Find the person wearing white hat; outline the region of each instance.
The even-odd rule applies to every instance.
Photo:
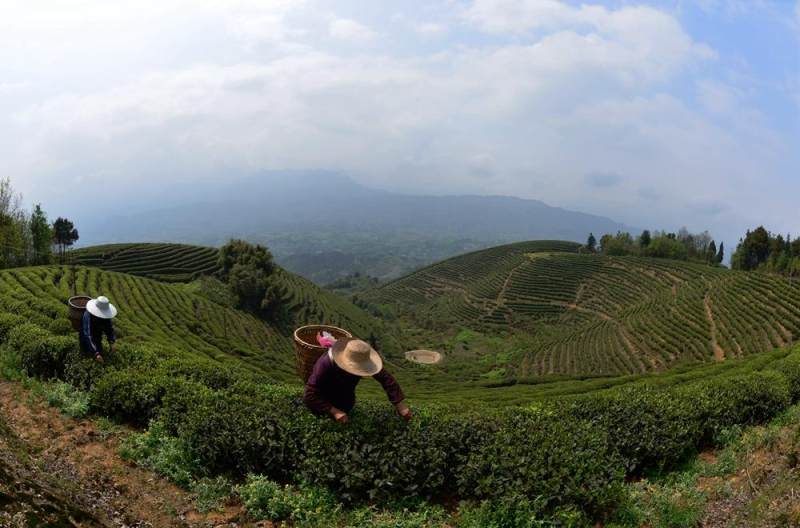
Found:
[[[86,306],[86,310],[83,315],[80,333],[80,339],[81,349],[88,355],[92,355],[97,362],[104,363],[104,352],[102,338],[105,333],[109,343],[111,354],[115,353],[116,337],[114,331],[112,320],[118,313],[117,309],[104,295],[89,301]]]
[[[339,339],[329,351],[318,359],[306,384],[304,395],[304,402],[311,411],[319,415],[328,415],[338,422],[345,424],[348,420],[348,414],[355,405],[355,389],[362,377],[372,377],[381,384],[390,401],[395,407],[399,416],[406,420],[410,420],[412,416],[410,409],[404,402],[405,397],[396,379],[384,368],[381,356],[366,342],[356,339]]]

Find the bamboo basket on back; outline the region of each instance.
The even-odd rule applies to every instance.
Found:
[[[92,298],[88,296],[73,296],[68,299],[69,312],[68,316],[72,326],[75,331],[80,331],[82,320],[87,304]]]
[[[296,359],[296,366],[297,372],[304,383],[308,380],[318,359],[327,352],[327,348],[321,346],[317,343],[316,334],[326,331],[333,335],[335,339],[352,338],[352,334],[338,327],[327,325],[306,325],[295,330],[294,335],[294,344]]]

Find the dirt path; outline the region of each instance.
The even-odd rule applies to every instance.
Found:
[[[511,270],[506,278],[500,291],[497,296],[496,301],[497,306],[505,306],[505,295],[511,282],[514,273],[524,266],[530,262],[526,259]]]
[[[551,300],[548,304],[561,307],[594,315],[605,321],[616,322],[611,316],[603,312],[596,310],[580,306],[575,303],[570,303],[562,301],[555,301]]]
[[[238,508],[229,507],[224,514],[201,515],[194,508],[188,493],[147,470],[133,466],[121,459],[117,451],[120,440],[128,433],[124,431],[101,431],[91,420],[76,420],[65,417],[57,410],[31,400],[29,393],[19,383],[0,382],[0,420],[6,424],[10,433],[34,467],[43,468],[49,477],[71,484],[78,504],[87,509],[98,522],[84,526],[140,527],[201,527],[246,526],[235,521],[241,516]],[[0,455],[10,456],[9,445],[0,443]]]
[[[715,360],[720,361],[725,361],[725,350],[719,345],[717,337],[717,328],[713,314],[710,296],[710,291],[706,293],[704,300],[704,305],[707,318],[710,326],[711,342]]]

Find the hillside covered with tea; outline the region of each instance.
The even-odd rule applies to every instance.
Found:
[[[508,355],[495,366],[505,369],[504,376],[518,378],[553,374],[572,375],[613,375],[660,371],[681,364],[740,358],[790,344],[800,335],[800,283],[786,277],[729,270],[699,263],[632,256],[617,257],[577,252],[578,246],[567,243],[529,242],[497,247],[449,259],[425,268],[362,295],[361,300],[379,312],[395,315],[405,325],[422,328],[419,345],[450,347],[458,357],[458,340],[447,342],[438,337],[451,334],[454,327],[484,335],[503,336]]]

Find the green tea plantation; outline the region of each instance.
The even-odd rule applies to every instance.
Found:
[[[417,343],[422,347],[453,347],[436,338],[458,327],[489,335],[503,336],[506,343],[516,341],[513,357],[498,363],[506,372],[505,378],[523,379],[545,375],[622,375],[666,370],[676,365],[739,358],[792,344],[800,335],[800,283],[783,277],[732,271],[690,262],[634,257],[614,257],[576,253],[577,245],[549,242],[531,242],[498,247],[449,259],[418,271],[363,295],[361,301],[383,312],[397,315],[407,326],[428,329],[427,335]]]
[[[314,489],[347,509],[412,500],[465,507],[461,520],[480,514],[478,525],[505,526],[503,519],[525,506],[520,526],[591,526],[599,522],[612,523],[625,499],[625,481],[646,473],[674,468],[698,451],[717,444],[729,428],[765,422],[800,399],[800,349],[788,346],[798,327],[797,286],[770,278],[674,262],[579,255],[571,244],[547,242],[509,246],[467,256],[475,263],[457,268],[448,260],[370,293],[368,308],[389,318],[381,322],[349,302],[282,271],[287,288],[293,288],[292,314],[337,321],[360,334],[385,332],[412,340],[434,339],[431,325],[456,326],[444,362],[434,366],[404,365],[395,358],[388,362],[404,385],[416,418],[408,424],[397,418],[370,383],[364,383],[363,398],[346,426],[312,416],[302,405],[287,330],[209,299],[200,283],[170,283],[93,267],[35,267],[0,271],[0,367],[43,379],[62,379],[87,394],[92,414],[149,430],[154,439],[180,450],[191,478],[222,477],[276,491],[271,482]],[[104,367],[81,355],[66,316],[65,300],[73,293],[106,294],[119,306],[120,351]],[[475,380],[469,370],[458,370],[474,345],[505,347],[508,340],[520,348],[505,359],[522,373],[558,375]],[[535,331],[541,347],[515,334]],[[501,316],[515,330],[503,332],[498,326]],[[456,309],[465,303],[472,307],[471,316]],[[285,515],[267,504],[262,511]]]

